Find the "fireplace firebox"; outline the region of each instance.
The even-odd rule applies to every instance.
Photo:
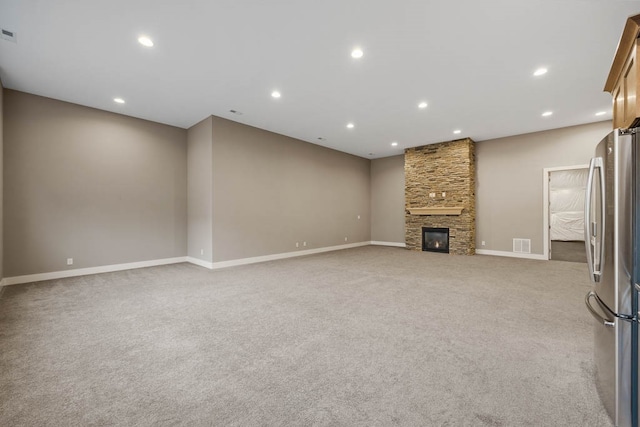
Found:
[[[449,228],[442,228],[422,227],[422,250],[425,251],[445,253],[449,253]]]

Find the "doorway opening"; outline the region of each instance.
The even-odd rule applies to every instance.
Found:
[[[547,259],[574,262],[586,262],[586,255],[584,239],[584,200],[588,169],[588,165],[544,168],[544,254]]]

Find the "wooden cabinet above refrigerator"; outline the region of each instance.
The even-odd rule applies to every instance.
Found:
[[[604,90],[611,93],[613,97],[613,128],[626,128],[635,127],[640,124],[640,96],[640,74],[638,70],[637,60],[639,59],[640,49],[638,37],[640,36],[640,15],[636,15],[627,19],[614,59]]]

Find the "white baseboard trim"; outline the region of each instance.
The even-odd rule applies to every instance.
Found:
[[[130,263],[67,270],[10,277],[6,277],[0,280],[0,288],[4,286],[18,284],[95,274],[171,264],[186,262],[210,269],[217,269],[296,257],[365,246],[372,245],[378,245],[398,247],[406,247],[405,243],[370,241],[361,242],[327,247],[291,252],[246,258],[219,262],[211,262],[205,261],[192,257],[179,257]]]
[[[146,261],[95,267],[75,269],[62,271],[34,274],[2,278],[3,286],[49,280],[71,277],[102,273],[119,271],[140,268],[187,262],[187,257],[170,258]]]
[[[210,269],[213,269],[213,263],[195,258],[193,257],[187,257],[186,260],[187,262],[203,267]]]
[[[226,261],[214,262],[212,268],[217,269],[250,264],[283,259],[333,251],[371,245],[370,241],[334,246],[291,252],[246,258]]]
[[[481,255],[486,255],[507,257],[522,258],[526,259],[543,260],[549,260],[542,254],[527,254],[519,253],[504,251],[488,250],[480,249],[476,249],[476,254]]]
[[[391,242],[377,241],[371,241],[371,245],[387,246],[396,247],[406,248],[406,243]]]

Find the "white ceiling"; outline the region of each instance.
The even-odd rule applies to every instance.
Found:
[[[4,87],[186,128],[211,114],[371,159],[403,153],[404,148],[466,137],[480,140],[611,119],[611,100],[602,90],[627,16],[640,13],[640,1],[598,0],[269,0],[98,0],[0,0],[0,27],[17,33],[17,44],[0,39],[0,74]],[[155,46],[147,49],[136,41],[142,33],[153,39]],[[357,61],[349,54],[358,45],[365,55]],[[544,66],[550,70],[543,77],[533,77],[534,70]],[[279,100],[269,96],[275,88],[283,94]],[[416,106],[423,99],[430,104],[423,111]],[[124,106],[113,102],[114,96],[126,99]],[[243,112],[240,117],[229,112],[230,108]],[[551,117],[540,117],[547,110],[554,111]],[[607,111],[607,115],[595,117],[597,111]],[[345,127],[349,121],[356,125],[352,130]]]

